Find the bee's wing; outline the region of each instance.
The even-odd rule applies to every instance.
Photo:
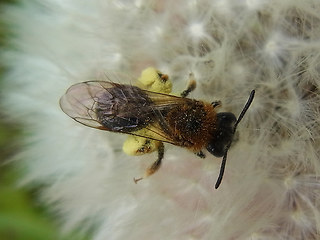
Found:
[[[179,145],[173,137],[172,132],[165,119],[162,113],[169,110],[174,106],[184,103],[187,99],[170,95],[147,91],[141,89],[134,86],[126,85],[103,81],[90,81],[76,84],[70,87],[60,99],[60,107],[65,113],[76,121],[86,126],[109,131],[125,133],[142,137],[170,143],[175,145]],[[117,126],[108,127],[105,123],[109,121],[102,120],[97,113],[98,108],[101,112],[101,107],[103,110],[103,117],[107,116],[110,120],[119,122]],[[147,118],[149,122],[144,127],[142,124]],[[138,131],[142,128],[148,131]],[[116,112],[115,109],[123,109],[120,111]]]
[[[144,128],[149,131],[145,133],[148,136],[141,136],[146,137],[152,139],[170,143],[176,145],[180,145],[174,137],[173,132],[174,132],[169,125],[164,114],[174,107],[178,107],[179,105],[183,104],[190,99],[183,98],[172,95],[161,93],[145,91],[153,103],[152,111],[153,119],[156,120]]]
[[[84,82],[76,84],[71,86],[61,98],[59,104],[64,113],[65,113],[76,121],[90,127],[97,128],[103,128],[102,124],[98,120],[95,110],[95,106],[100,97],[103,93],[107,91],[98,81],[94,81],[90,82]],[[113,83],[109,82],[105,82],[104,85],[108,88],[113,87]]]

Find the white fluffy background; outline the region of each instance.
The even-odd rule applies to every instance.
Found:
[[[116,239],[223,239],[319,239],[320,219],[319,205],[320,193],[319,175],[320,65],[320,0],[314,0],[259,0],[146,1],[56,0],[30,0],[4,9],[2,17],[12,32],[8,43],[12,45],[2,52],[2,62],[9,68],[2,89],[2,108],[11,118],[25,127],[24,147],[17,157],[20,166],[27,171],[21,183],[44,186],[41,197],[62,222],[64,231],[94,229],[91,236],[93,240]],[[186,86],[188,74],[194,72],[199,86],[191,96],[212,101],[221,99],[224,111],[230,111],[238,115],[247,99],[251,89],[256,89],[256,98],[239,127],[239,139],[230,150],[224,180],[217,191],[213,187],[219,172],[220,160],[208,154],[206,159],[201,159],[186,150],[167,145],[162,168],[153,176],[135,185],[132,179],[140,176],[157,156],[153,154],[131,158],[120,151],[125,136],[87,128],[73,121],[60,110],[58,100],[68,87],[74,83],[91,79],[106,79],[105,75],[114,70],[136,78],[147,66],[154,66],[171,76],[175,91],[180,91]]]

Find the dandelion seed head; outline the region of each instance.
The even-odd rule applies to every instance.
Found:
[[[319,58],[320,6],[316,1],[310,0],[301,2],[285,1],[280,3],[272,1],[174,1],[111,1],[107,3],[95,0],[87,2],[46,0],[29,2],[7,8],[2,18],[11,28],[10,42],[15,48],[6,47],[0,56],[7,69],[1,91],[1,106],[9,120],[21,125],[26,133],[22,140],[24,146],[15,158],[18,166],[26,170],[20,184],[43,187],[40,197],[63,222],[63,230],[67,232],[76,229],[92,232],[92,239],[146,239],[152,237],[156,239],[293,239],[298,235],[303,239],[315,239],[319,230],[319,148],[320,126],[319,95],[320,77]],[[141,175],[156,158],[156,153],[135,157],[125,155],[122,151],[124,135],[90,129],[77,123],[64,114],[59,107],[59,99],[73,83],[98,79],[133,84],[143,69],[152,66],[169,75],[173,84],[173,93],[178,94],[186,88],[189,74],[193,73],[197,82],[197,88],[189,97],[210,102],[219,100],[223,103],[219,111],[227,111],[239,115],[251,91],[256,90],[254,101],[239,125],[229,153],[224,178],[219,189],[213,190],[219,172],[221,160],[206,153],[206,159],[199,159],[190,151],[167,144],[162,166],[156,174],[134,185],[132,179]]]
[[[189,27],[189,29],[191,36],[195,37],[196,38],[200,38],[204,36],[205,34],[204,27],[201,23],[197,22],[193,23],[191,23]]]
[[[288,190],[296,188],[295,187],[295,181],[293,177],[292,176],[288,176],[288,177],[284,179],[284,184],[285,186]]]
[[[245,2],[248,8],[252,10],[257,10],[262,8],[267,1],[263,0],[246,0]]]

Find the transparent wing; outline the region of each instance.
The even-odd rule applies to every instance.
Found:
[[[85,82],[76,84],[71,86],[61,98],[60,101],[60,106],[64,113],[65,113],[76,121],[90,127],[97,128],[104,128],[99,121],[96,114],[95,107],[100,97],[107,93],[106,89],[102,87],[100,83],[95,81],[91,82]],[[104,84],[108,86],[105,87],[111,88],[114,87],[112,82],[107,82]]]
[[[103,81],[91,81],[76,84],[70,87],[60,99],[60,107],[65,113],[76,121],[86,126],[109,131],[125,133],[138,136],[152,139],[171,143],[175,145],[180,145],[172,134],[172,130],[167,123],[166,118],[166,113],[172,108],[192,100],[170,95],[147,91],[131,85],[126,85]]]

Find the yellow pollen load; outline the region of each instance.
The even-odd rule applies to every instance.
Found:
[[[161,72],[156,69],[152,67],[149,67],[142,71],[141,76],[139,77],[136,85],[141,88],[150,91],[168,94],[172,92],[172,83],[166,74],[162,74]],[[123,150],[127,155],[131,155],[135,156],[153,152],[157,150],[161,142],[154,140],[145,138],[131,135],[129,135],[125,141],[123,145]],[[140,135],[150,135],[152,138],[152,133],[146,129],[142,129],[138,131],[132,132]]]

